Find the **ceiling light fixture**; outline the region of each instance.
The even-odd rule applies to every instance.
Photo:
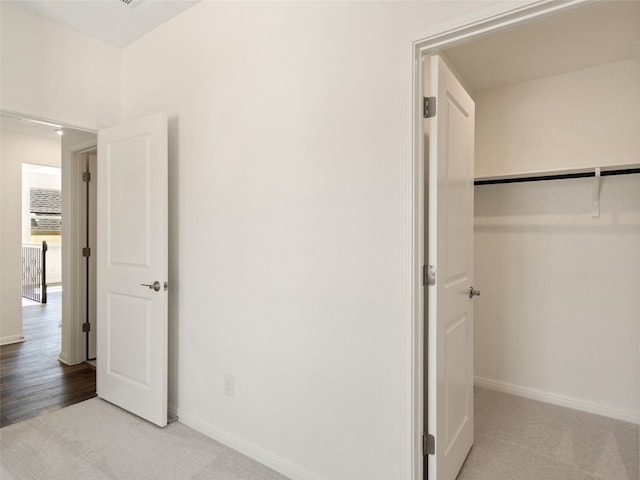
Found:
[[[60,136],[63,136],[64,133],[62,129],[61,128],[56,130],[55,129],[56,134]]]

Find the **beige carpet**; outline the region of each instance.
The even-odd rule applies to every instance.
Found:
[[[99,399],[95,398],[42,416],[0,429],[0,479],[5,480],[100,480],[104,479],[137,480],[287,480],[283,476],[179,423],[160,429]],[[457,480],[639,480],[639,456],[640,428],[635,425],[484,389],[476,388],[475,411],[476,442]]]
[[[475,388],[475,443],[457,480],[639,480],[640,427],[637,425],[480,388]]]
[[[177,422],[162,430],[98,398],[95,398],[51,413],[0,429],[0,479],[5,480],[101,480],[106,479],[135,480],[287,480],[285,477],[264,466]]]

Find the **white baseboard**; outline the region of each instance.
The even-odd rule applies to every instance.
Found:
[[[18,343],[24,342],[25,339],[23,335],[12,335],[14,336],[9,336],[0,338],[0,344],[1,346]]]
[[[557,394],[534,389],[487,378],[476,376],[474,380],[475,385],[481,387],[551,404],[625,421],[631,423],[640,424],[640,412],[636,412],[613,408],[603,405],[585,402],[585,401]]]
[[[58,357],[58,361],[66,365],[71,365],[69,361],[68,356],[65,352],[61,352]]]
[[[219,442],[288,477],[293,480],[328,480],[326,478],[308,471],[273,453],[268,451],[257,445],[223,431],[207,423],[196,417],[177,410],[174,405],[170,405],[169,410],[175,412],[179,417],[179,422]]]

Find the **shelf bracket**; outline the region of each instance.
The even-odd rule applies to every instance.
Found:
[[[592,190],[592,218],[600,218],[600,189],[601,169],[598,167],[596,167],[593,181]]]

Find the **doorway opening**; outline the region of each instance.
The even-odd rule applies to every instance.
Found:
[[[66,304],[81,301],[78,286],[86,285],[86,277],[79,277],[75,268],[69,268],[70,261],[68,240],[73,244],[71,232],[85,227],[75,209],[77,201],[69,199],[69,193],[77,194],[79,186],[69,189],[70,159],[89,147],[86,142],[93,143],[95,157],[95,134],[69,128],[46,119],[38,119],[2,111],[3,175],[11,179],[12,188],[3,188],[3,203],[16,209],[15,215],[2,215],[2,230],[15,232],[13,241],[2,245],[17,260],[15,266],[3,263],[3,270],[15,270],[15,288],[11,288],[12,295],[8,295],[8,282],[3,281],[3,299],[10,300],[12,315],[3,316],[3,330],[7,324],[20,335],[2,339],[2,386],[0,398],[3,426],[93,397],[96,392],[96,368],[84,363],[91,351],[84,348],[75,355],[69,355],[69,345],[75,343],[71,337],[76,329],[69,323],[83,320],[62,314]],[[38,302],[22,299],[21,294],[36,289]],[[38,288],[33,288],[31,279],[22,280],[25,271],[38,277]],[[39,252],[31,254],[29,246],[36,241],[38,245],[30,249]],[[27,251],[28,258],[23,261],[21,251]],[[91,151],[83,154],[89,159]],[[80,329],[78,337],[85,336]]]
[[[61,176],[59,142],[53,141],[44,145],[51,145],[51,164],[46,165],[22,163],[22,195],[21,210],[22,224],[21,277],[22,303],[23,307],[47,303],[48,293],[61,290],[62,286],[61,263],[61,248],[62,244],[61,225],[62,218],[61,199]],[[25,135],[22,142],[29,144],[29,137]]]
[[[58,358],[61,364],[75,366],[88,361],[101,361],[96,367],[101,397],[161,426],[167,425],[168,345],[168,215],[167,192],[168,122],[165,114],[158,114],[103,130],[100,148],[95,133],[70,128],[65,130],[62,145],[62,229],[64,236],[62,251],[65,290],[71,294],[63,296],[62,347]],[[104,333],[98,338],[96,296],[98,271],[107,299],[102,305]],[[97,201],[96,175],[106,179],[101,193],[104,197]],[[97,235],[104,239],[104,250],[96,251]],[[105,159],[104,166],[96,162],[96,150]],[[96,359],[96,350],[105,357]]]
[[[413,44],[414,73],[413,122],[414,250],[414,373],[414,421],[414,478],[423,478],[433,457],[421,455],[431,426],[422,423],[432,392],[426,392],[428,366],[424,349],[427,321],[422,266],[432,264],[424,250],[428,233],[424,202],[428,195],[423,179],[429,159],[425,158],[423,115],[423,88],[428,92],[428,72],[423,71],[422,58],[432,54],[444,55],[476,101],[476,180],[475,261],[477,286],[484,294],[476,300],[475,377],[470,379],[477,387],[624,420],[631,429],[640,421],[637,409],[638,360],[637,312],[629,301],[615,302],[617,277],[604,281],[586,265],[620,265],[633,265],[629,269],[621,267],[620,276],[637,285],[637,272],[638,222],[618,223],[619,215],[637,215],[633,191],[638,189],[638,149],[630,130],[638,125],[637,109],[638,53],[638,6],[628,2],[597,4],[563,4],[541,4],[424,38]],[[586,296],[571,284],[578,278],[591,278],[605,287]],[[596,109],[579,99],[583,90],[607,92]],[[566,59],[564,45],[575,39],[584,49]],[[591,48],[574,37],[574,27],[593,37]],[[615,323],[619,340],[602,342],[614,334],[601,328]],[[605,362],[595,363],[594,350],[610,351]],[[536,37],[519,44],[528,28],[539,29]],[[599,148],[595,138],[615,152],[593,156]],[[627,50],[626,56],[607,57],[617,46]],[[565,19],[576,26],[553,31],[552,26],[563,23]],[[623,14],[631,23],[617,19],[612,10],[630,10]],[[632,472],[622,459],[613,469]],[[599,307],[597,300],[607,298],[608,313]],[[564,180],[522,183],[540,177]],[[604,323],[593,320],[592,311],[599,311]],[[506,72],[501,68],[510,54],[512,63]],[[596,27],[581,27],[583,21],[593,21]],[[517,123],[530,125],[516,132]],[[580,261],[578,257],[593,258],[593,262]],[[571,328],[571,318],[582,319]],[[595,390],[588,385],[609,385]],[[614,251],[627,259],[616,260]],[[538,140],[524,147],[526,139]],[[517,332],[528,332],[520,340]],[[563,117],[577,116],[577,122]],[[611,97],[616,91],[622,99]]]

